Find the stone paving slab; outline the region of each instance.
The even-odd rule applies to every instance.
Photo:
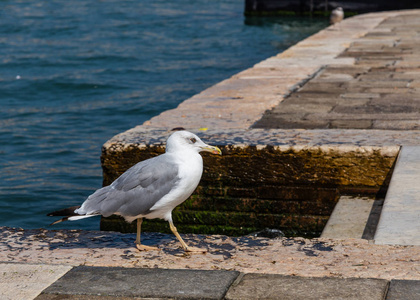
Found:
[[[420,281],[411,280],[391,280],[390,285],[386,299],[387,300],[416,300],[420,299]]]
[[[122,297],[161,298],[192,299],[222,299],[232,283],[238,276],[240,272],[230,271],[223,271],[217,270],[213,271],[195,270],[159,269],[110,268],[79,266],[73,269],[46,289],[42,294],[71,295],[88,295]],[[36,299],[43,299],[42,296]]]
[[[336,205],[321,235],[322,238],[334,238],[338,239],[353,238],[362,238],[373,207],[376,200],[367,198],[357,197],[342,196]]]
[[[70,295],[50,294],[42,294],[35,298],[35,300],[134,300],[132,299],[139,300],[145,300],[143,299],[153,300],[164,299],[162,298],[145,298],[133,297],[115,296],[117,297],[112,296],[108,296],[88,295]],[[165,298],[168,299],[174,299],[172,298]]]
[[[387,193],[375,236],[375,244],[382,244],[417,245],[420,245],[420,195],[417,189],[412,187],[417,187],[420,181],[420,146],[403,146],[399,154]]]
[[[4,263],[0,262],[0,299],[4,300],[33,299],[38,295],[46,288],[70,270],[73,267],[66,265],[32,264]]]
[[[386,18],[372,30],[365,35],[353,41],[337,58],[355,58],[354,64],[339,66],[332,64],[327,65],[298,90],[287,97],[274,108],[266,112],[261,119],[254,124],[253,128],[301,128],[305,129],[322,128],[384,129],[403,130],[420,130],[420,91],[417,86],[418,74],[410,71],[417,71],[418,65],[414,62],[418,61],[420,45],[420,13],[414,10],[411,14],[405,14]],[[334,102],[324,100],[331,97]],[[400,97],[388,97],[397,95]]]
[[[289,300],[306,299],[310,300],[329,299],[351,299],[358,300],[362,299],[377,300],[383,300],[386,294],[388,285],[388,281],[375,279],[362,279],[350,278],[346,279],[332,278],[308,278],[285,276],[266,274],[245,274],[240,281],[235,283],[227,293],[226,298],[231,300],[242,299],[276,299]]]

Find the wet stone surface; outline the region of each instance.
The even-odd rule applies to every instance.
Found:
[[[150,245],[158,245],[159,251],[140,252],[134,246],[135,235],[111,232],[66,230],[50,230],[40,229],[28,230],[0,227],[0,261],[5,262],[66,265],[75,266],[92,266],[138,268],[188,269],[237,271],[245,273],[258,273],[322,277],[346,277],[420,280],[420,246],[371,245],[365,240],[352,239],[344,240],[292,238],[260,238],[252,236],[234,237],[219,235],[182,235],[188,245],[205,248],[209,251],[205,254],[185,254],[174,236],[164,234],[146,233],[142,235],[144,243]]]

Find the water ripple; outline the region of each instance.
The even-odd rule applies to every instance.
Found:
[[[0,225],[28,228],[44,227],[52,221],[44,215],[49,211],[78,204],[101,185],[100,153],[102,144],[117,133],[127,130],[168,109],[174,108],[182,101],[210,86],[288,47],[299,40],[326,25],[326,20],[243,18],[243,1],[233,0],[221,1],[193,0],[166,1],[122,0],[34,1],[0,1]],[[98,229],[98,220],[90,220],[60,225],[56,228],[73,228]]]

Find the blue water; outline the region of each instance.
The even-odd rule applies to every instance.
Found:
[[[244,0],[188,0],[166,1],[125,0],[23,1],[0,1],[0,226],[31,228],[45,227],[54,220],[45,216],[46,212],[79,204],[102,183],[100,157],[101,145],[116,134],[140,124],[163,111],[176,107],[179,103],[206,88],[283,50],[327,25],[324,19],[246,19],[243,15]],[[99,229],[99,219],[63,223],[54,228]]]

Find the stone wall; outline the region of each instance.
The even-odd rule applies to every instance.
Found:
[[[325,147],[297,148],[273,146],[219,145],[223,152],[222,156],[203,155],[205,168],[201,182],[194,194],[185,202],[173,211],[174,222],[181,233],[215,233],[231,235],[243,235],[266,228],[274,228],[282,230],[287,236],[315,236],[320,234],[341,194],[377,196],[382,196],[387,186],[397,153],[383,153],[379,150],[368,151],[364,148],[355,147],[344,150],[339,147]],[[103,148],[102,161],[104,173],[104,185],[108,185],[128,168],[137,162],[165,152],[163,145],[134,145],[127,147]],[[135,232],[135,224],[127,224],[118,217],[102,219],[101,229],[128,232]],[[147,220],[143,227],[143,231],[154,231],[169,232],[167,221]]]

